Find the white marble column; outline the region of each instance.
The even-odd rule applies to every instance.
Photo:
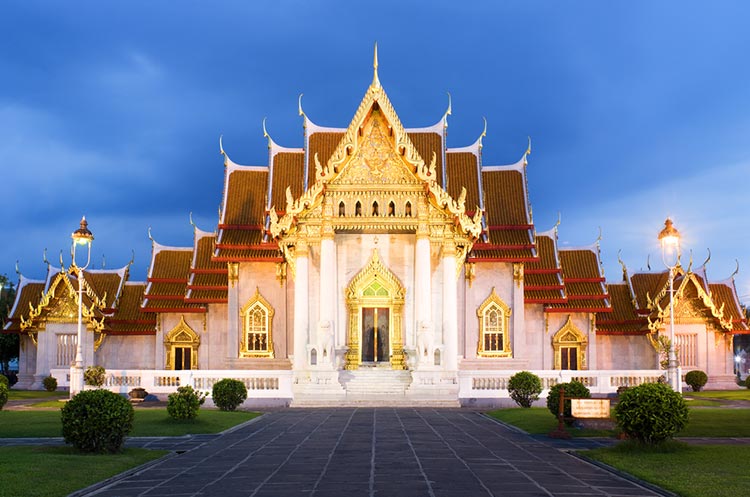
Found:
[[[426,226],[423,231],[421,228],[417,233],[415,249],[415,280],[414,284],[415,292],[414,300],[415,306],[415,313],[417,330],[421,322],[427,324],[432,322],[431,307],[431,269],[430,242]]]
[[[308,297],[309,287],[308,283],[309,279],[308,271],[309,267],[309,249],[306,240],[299,240],[296,245],[295,258],[294,311],[294,347],[293,370],[304,370],[307,366],[307,347],[309,336],[309,301]]]
[[[512,334],[511,349],[514,357],[519,358],[527,358],[526,348],[524,293],[524,263],[514,263],[513,268],[513,286],[512,299],[513,297],[511,318],[512,322]]]
[[[226,356],[230,361],[239,358],[239,344],[241,332],[240,314],[239,291],[238,279],[239,277],[239,263],[230,263],[228,265],[228,294],[227,317]]]
[[[443,245],[442,261],[443,269],[443,297],[442,301],[443,305],[442,313],[443,319],[443,359],[444,369],[448,371],[458,371],[458,350],[457,295],[457,273],[456,252],[455,243],[452,241],[446,241]]]
[[[336,284],[335,249],[332,231],[322,236],[320,248],[319,304],[319,323],[317,331],[318,358],[318,364],[333,365],[334,361],[335,311],[335,288]]]

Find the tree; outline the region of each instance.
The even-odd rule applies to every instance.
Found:
[[[19,348],[20,342],[18,334],[5,334],[0,332],[0,373],[7,374],[9,370],[9,363],[19,357]],[[16,290],[6,275],[0,275],[0,324],[3,329],[11,307],[15,299]]]

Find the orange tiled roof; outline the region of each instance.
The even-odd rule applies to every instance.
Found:
[[[535,261],[526,264],[524,270],[524,294],[526,303],[541,303],[546,304],[558,302],[563,302],[566,298],[555,238],[547,234],[541,234],[536,237],[537,252],[540,257]]]
[[[205,312],[204,308],[197,304],[188,303],[184,302],[190,271],[193,252],[188,248],[165,247],[155,244],[153,256],[143,303],[142,310],[146,312]]]
[[[141,310],[141,305],[146,287],[146,283],[140,282],[127,282],[123,287],[121,296],[114,314],[106,319],[104,331],[108,334],[115,335],[148,335],[155,334],[156,330],[156,314],[149,312],[145,312]]]
[[[305,155],[303,150],[299,152],[282,152],[276,153],[273,157],[273,163],[271,183],[271,198],[268,207],[274,207],[278,211],[284,211],[286,208],[286,191],[287,187],[291,187],[291,192],[294,198],[299,198],[304,191],[304,166]]]
[[[712,299],[715,305],[719,308],[723,307],[724,317],[730,319],[733,324],[733,331],[738,332],[748,331],[748,323],[743,309],[739,301],[733,279],[723,282],[709,284]]]
[[[437,173],[436,182],[443,187],[443,138],[440,134],[433,132],[407,132],[409,138],[417,150],[421,158],[429,165],[434,153],[436,160],[436,164],[435,168]],[[467,204],[471,210],[475,204],[471,204],[467,200]]]
[[[561,249],[559,253],[567,302],[563,304],[552,304],[546,309],[551,312],[611,312],[611,307],[609,297],[599,261],[597,249],[590,248],[582,249]]]
[[[508,167],[482,169],[482,182],[484,193],[485,220],[487,225],[488,238],[486,242],[475,243],[471,258],[477,260],[485,259],[500,260],[511,262],[534,262],[538,256],[534,239],[533,226],[528,209],[525,179],[521,169],[512,166]]]
[[[228,273],[226,263],[218,261],[212,259],[216,237],[215,235],[196,230],[192,264],[190,270],[190,275],[187,287],[186,302],[199,303],[209,303],[213,302],[222,303],[227,302],[228,280]]]
[[[611,300],[611,312],[607,313],[597,314],[596,326],[597,328],[597,334],[643,334],[648,333],[647,321],[645,317],[638,315],[633,305],[632,297],[628,284],[626,283],[607,284],[607,290]]]
[[[322,132],[313,132],[307,136],[308,148],[307,161],[308,161],[306,174],[307,182],[306,188],[309,188],[315,182],[315,154],[317,153],[320,164],[324,166],[326,165],[346,133],[343,131],[326,131]]]
[[[479,174],[478,175],[479,163],[478,156],[471,152],[454,152],[449,149],[446,153],[446,174],[447,178],[446,185],[446,190],[454,199],[458,199],[461,193],[462,188],[466,188],[467,193],[465,203],[467,211],[474,212],[476,208],[482,205],[480,197]]]
[[[30,280],[21,276],[16,293],[16,298],[13,306],[9,313],[7,321],[3,331],[12,332],[16,332],[20,331],[20,325],[21,317],[26,317],[31,306],[36,307],[40,301],[46,285],[45,281]]]

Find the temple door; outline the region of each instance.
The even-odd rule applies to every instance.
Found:
[[[370,308],[366,307],[362,309],[362,318],[361,361],[374,363],[390,361],[390,324],[389,320],[390,314],[388,308]]]

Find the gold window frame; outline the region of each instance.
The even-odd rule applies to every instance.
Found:
[[[497,294],[493,286],[491,293],[479,307],[477,310],[477,315],[479,322],[479,327],[477,357],[512,357],[512,350],[510,344],[510,317],[512,313],[511,309]],[[502,337],[502,350],[486,350],[485,345],[485,336],[488,332],[486,322],[489,312],[496,309],[501,315],[500,322]]]
[[[175,348],[180,347],[191,347],[191,369],[198,369],[198,351],[200,344],[200,336],[187,324],[183,315],[177,325],[165,336],[164,341],[166,352],[166,363],[165,368],[168,370],[173,370],[175,366],[174,359]]]
[[[577,349],[578,363],[578,370],[584,370],[588,369],[586,356],[588,344],[588,338],[572,323],[572,318],[569,314],[567,321],[557,333],[552,337],[552,342],[554,354],[554,365],[553,369],[560,370],[562,363],[561,351],[563,347],[568,347]]]
[[[256,292],[242,308],[240,313],[242,325],[242,336],[240,342],[240,349],[239,353],[240,357],[261,357],[274,358],[274,353],[272,327],[275,310],[271,305],[260,293],[257,287]],[[261,309],[264,315],[265,325],[259,333],[257,330],[250,330],[252,314],[256,308]],[[254,334],[265,335],[266,341],[266,345],[265,350],[252,349],[248,347],[249,334]]]

